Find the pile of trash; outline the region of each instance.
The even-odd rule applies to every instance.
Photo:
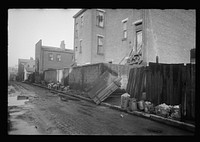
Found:
[[[155,111],[157,115],[162,116],[168,118],[177,119],[175,120],[180,120],[181,116],[180,111],[180,105],[176,105],[172,106],[173,105],[167,105],[164,103],[162,104],[161,104],[155,107]]]
[[[62,85],[62,84],[58,82],[59,83],[55,83],[51,82],[52,83],[48,83],[47,86],[49,89],[53,89],[65,91],[69,90],[69,86],[66,87]]]
[[[139,101],[138,102],[136,98],[130,98],[130,95],[127,93],[126,93],[122,95],[121,98],[121,108],[125,110],[134,111],[140,110],[141,111],[145,111],[147,113],[153,113],[154,111],[154,106],[151,102],[142,100]]]
[[[131,111],[135,111],[139,110],[140,111],[144,111],[146,113],[154,114],[167,118],[175,119],[176,120],[180,120],[181,116],[180,111],[180,105],[173,105],[175,106],[164,104],[166,103],[159,104],[161,105],[153,106],[155,105],[151,102],[150,101],[138,100],[135,98],[130,98],[130,95],[128,93],[124,93],[126,94],[121,95],[121,107],[122,109]]]

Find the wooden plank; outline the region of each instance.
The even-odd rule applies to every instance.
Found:
[[[181,110],[181,119],[184,120],[186,119],[186,68],[187,67],[183,66],[180,68],[182,69],[181,80],[181,107],[182,105]]]
[[[192,86],[191,91],[191,95],[192,101],[191,99],[192,103],[191,102],[192,105],[191,111],[192,119],[195,120],[195,76],[196,78],[195,74],[196,68],[195,69],[195,64],[192,64],[191,67],[191,79],[192,83],[191,81]]]
[[[174,65],[170,64],[170,85],[169,83],[170,87],[170,91],[169,93],[170,99],[170,101],[168,105],[174,104],[173,103],[173,66]]]
[[[148,66],[147,75],[147,100],[151,101],[152,103],[151,96],[151,72]]]
[[[104,100],[113,92],[118,88],[121,86],[119,86],[121,78],[119,77],[115,77],[115,80],[114,77],[110,74],[112,73],[106,72],[100,76],[96,82],[96,83],[92,89],[88,92],[89,97],[97,104],[101,103]]]
[[[133,74],[132,81],[133,81],[130,87],[131,91],[129,92],[132,94],[129,94],[135,98],[135,93],[134,88],[136,80],[136,75],[137,71],[136,73],[136,68],[133,68]]]
[[[191,87],[191,83],[190,70],[190,66],[188,63],[186,66],[186,116],[189,121],[191,118],[191,90],[190,92]]]
[[[131,95],[130,93],[131,91],[131,86],[133,79],[132,80],[133,76],[133,73],[132,68],[129,73],[128,81],[126,91],[127,92]]]

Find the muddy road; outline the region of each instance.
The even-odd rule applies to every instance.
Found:
[[[9,129],[8,134],[13,135],[23,134],[24,135],[194,135],[192,133],[150,120],[125,113],[102,106],[97,106],[96,104],[75,98],[67,97],[62,97],[58,94],[52,93],[48,90],[38,87],[23,83],[17,82],[10,82],[8,86],[8,117]],[[18,97],[23,96],[25,97]]]

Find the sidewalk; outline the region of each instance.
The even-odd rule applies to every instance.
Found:
[[[175,120],[162,117],[157,115],[145,113],[146,112],[137,111],[129,112],[131,111],[124,110],[120,107],[120,103],[121,99],[120,95],[116,95],[118,96],[114,96],[108,97],[103,103],[102,101],[101,105],[114,109],[125,112],[129,114],[138,116],[149,119],[159,122],[176,127],[178,127],[178,128],[190,131],[195,132],[195,125],[194,125],[188,123],[182,122]],[[85,96],[77,95],[75,93],[62,91],[58,90],[52,90],[54,89],[50,90],[53,92],[60,93],[59,95],[67,96],[65,95],[71,96],[88,101],[94,103],[90,98]],[[39,85],[41,84],[32,83],[32,85],[33,85],[47,89],[50,89],[45,86]]]

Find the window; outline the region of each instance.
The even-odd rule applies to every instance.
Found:
[[[78,23],[76,23],[75,26],[75,38],[78,38]]]
[[[49,61],[53,61],[53,54],[51,53],[49,53]]]
[[[81,15],[80,19],[81,17],[81,26],[83,26],[83,15]]]
[[[80,40],[80,48],[79,53],[82,53],[82,40]]]
[[[102,11],[97,10],[97,19],[96,17],[97,21],[97,26],[102,27],[103,29],[104,25],[104,20],[105,22],[104,17],[104,12]]]
[[[142,44],[142,22],[135,24],[136,34],[136,51],[137,53],[141,52]]]
[[[57,54],[57,58],[56,58],[59,63],[61,60],[61,55],[59,54]]]
[[[78,51],[77,45],[75,48],[75,51]]]
[[[98,35],[97,38],[97,54],[102,55],[104,53],[103,50],[103,36]]]
[[[127,20],[124,20],[122,21],[123,25],[123,40],[126,39],[127,39]]]

